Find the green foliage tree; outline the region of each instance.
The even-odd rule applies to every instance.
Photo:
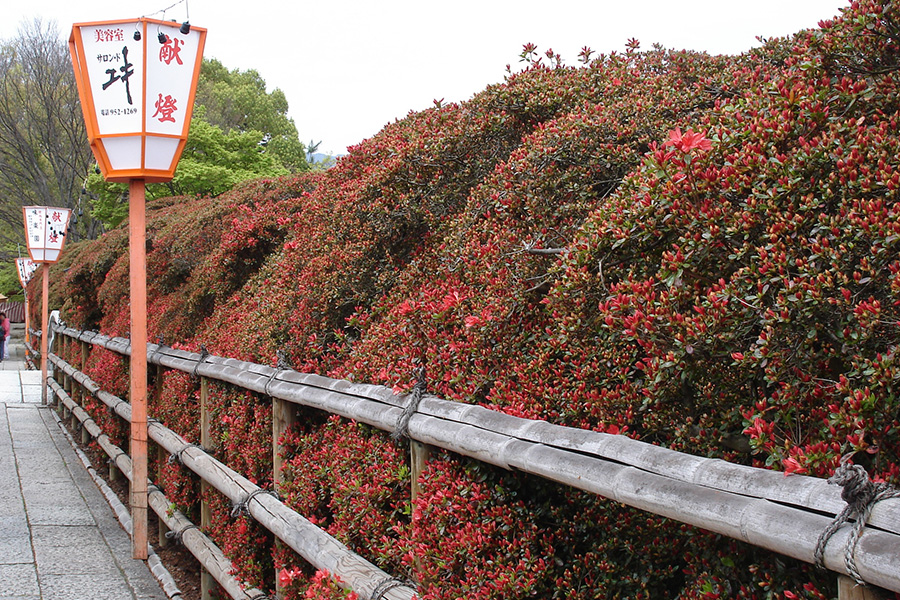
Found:
[[[267,94],[265,82],[256,71],[227,70],[218,60],[212,59],[203,62],[195,103],[195,110],[186,146],[172,181],[147,186],[148,200],[173,195],[218,195],[230,189],[237,183],[257,178],[274,177],[310,170],[306,158],[306,146],[301,143],[294,122],[286,116],[288,105],[285,97],[279,88]],[[88,177],[87,188],[93,196],[94,214],[111,228],[118,225],[128,214],[126,185],[106,182],[97,172]]]
[[[284,94],[278,87],[270,93],[266,93],[266,83],[256,70],[241,71],[237,69],[229,70],[216,59],[210,59],[203,62],[197,91],[196,104],[207,107],[207,120],[227,133],[234,131],[245,132],[255,131],[264,132],[264,136],[260,143],[275,157],[282,166],[292,173],[307,171],[306,146],[300,142],[295,124],[287,115],[288,103]]]
[[[19,279],[16,265],[13,257],[17,257],[23,254],[27,257],[28,255],[24,248],[17,244],[10,242],[4,242],[0,248],[4,256],[11,257],[0,265],[0,293],[5,295],[14,300],[19,300],[22,298],[23,290]]]

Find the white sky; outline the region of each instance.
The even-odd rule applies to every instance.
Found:
[[[282,1],[186,0],[191,24],[209,29],[205,56],[218,58],[227,68],[257,69],[271,90],[279,87],[286,95],[302,141],[323,141],[319,150],[336,154],[378,132],[388,122],[433,105],[433,100],[463,101],[504,78],[507,63],[517,70],[520,50],[526,42],[561,53],[567,64],[578,64],[577,56],[583,45],[604,53],[623,50],[628,38],[637,38],[645,50],[657,42],[668,48],[701,50],[716,54],[738,54],[758,44],[755,36],[772,37],[787,35],[834,16],[849,0],[534,0],[451,0],[443,3],[424,0],[342,0]],[[5,3],[0,24],[0,40],[13,38],[21,24],[35,17],[56,21],[66,39],[73,23],[152,16],[178,0],[123,0],[26,0]],[[184,1],[168,11],[164,17],[183,21],[187,15]]]

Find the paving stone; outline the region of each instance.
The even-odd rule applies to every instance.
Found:
[[[54,575],[40,576],[41,593],[44,598],[56,600],[129,600],[134,597],[132,589],[121,579],[101,578],[91,575],[56,574]]]
[[[8,565],[0,564],[0,596],[34,596],[40,594],[37,577],[34,564],[16,564]]]
[[[96,527],[33,527],[33,544],[39,572],[42,576],[48,574],[102,574],[114,577],[121,573],[109,549],[99,531]]]
[[[34,564],[34,557],[32,549],[30,536],[26,531],[25,535],[18,533],[11,535],[4,533],[2,541],[0,544],[0,565]],[[0,587],[0,594],[5,593]]]
[[[36,506],[27,506],[29,522],[33,525],[53,525],[96,526],[95,521],[86,506],[76,507],[56,507],[52,505],[40,505]]]
[[[18,371],[21,381],[23,385],[40,385],[42,377],[41,372],[37,370],[21,370]]]
[[[30,538],[30,533],[27,521],[24,517],[24,508],[21,506],[13,508],[17,508],[17,512],[11,512],[7,514],[0,515],[0,531],[3,539],[10,538],[16,536],[26,536]]]

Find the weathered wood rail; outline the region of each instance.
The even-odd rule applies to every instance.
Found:
[[[780,473],[684,454],[620,436],[571,428],[515,417],[474,405],[466,405],[426,395],[408,421],[408,430],[414,449],[425,443],[501,467],[518,470],[603,496],[634,507],[718,533],[810,563],[814,562],[814,551],[820,535],[845,505],[838,488],[816,478],[796,475],[787,477]],[[409,401],[385,387],[338,380],[226,358],[198,354],[149,343],[148,361],[161,367],[195,374],[203,378],[221,381],[272,397],[275,429],[289,424],[291,403],[316,408],[393,432]],[[323,541],[321,531],[269,495],[261,494],[250,505],[253,518],[273,520],[272,532],[318,568],[329,569],[363,597],[369,598],[383,573],[370,577],[357,573],[356,559],[322,560],[343,546],[335,541]],[[900,593],[900,499],[886,499],[876,505],[855,549],[855,562],[861,578],[870,584]],[[186,465],[234,501],[254,491],[256,486],[169,431],[154,422],[149,435],[170,453],[180,453]],[[130,341],[58,326],[56,333],[79,343],[97,345],[122,355],[130,355]],[[838,574],[848,574],[844,553],[850,536],[850,527],[843,527],[830,540],[825,550],[824,565]],[[84,375],[51,354],[51,360],[79,383],[90,385]],[[128,418],[127,402],[113,405],[120,416]],[[405,588],[394,588],[383,597],[400,599],[391,593]]]
[[[244,503],[252,517],[318,569],[326,570],[340,577],[346,585],[365,598],[371,598],[377,587],[392,577],[353,552],[337,540],[285,505],[278,499],[158,422],[151,419],[148,424],[148,436],[168,453],[177,456],[181,463],[236,504]],[[239,587],[232,593],[235,582],[225,576],[231,571],[223,554],[204,536],[198,537],[195,529],[183,532],[191,535],[195,541],[193,545],[185,544],[233,597],[240,599],[261,597],[261,593],[254,596],[248,596]],[[88,394],[100,400],[125,421],[130,422],[132,409],[129,403],[103,390],[85,374],[56,355],[52,353],[49,358],[59,374],[77,384]],[[107,439],[101,446],[114,461],[118,469],[131,479],[131,460],[122,450],[110,444]],[[415,592],[411,587],[405,585],[392,588],[379,596],[386,600],[411,600]],[[155,499],[158,490],[150,494],[151,507],[166,511],[169,505],[164,499]],[[89,414],[79,407],[71,409],[83,424],[94,423]],[[100,429],[89,425],[85,429],[100,442]],[[175,531],[184,531],[184,523],[175,522],[167,525]],[[50,385],[54,391],[61,388]]]

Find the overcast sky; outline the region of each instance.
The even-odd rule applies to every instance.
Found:
[[[771,37],[787,35],[836,15],[849,2],[833,0],[542,0],[453,0],[447,3],[424,0],[344,0],[284,1],[186,0],[169,9],[164,18],[182,21],[189,15],[191,24],[209,29],[205,57],[216,57],[228,68],[257,69],[271,89],[283,89],[302,142],[321,141],[320,151],[339,154],[411,111],[433,106],[433,100],[464,101],[493,83],[502,82],[508,64],[521,69],[518,56],[524,43],[532,42],[542,51],[551,48],[562,55],[567,64],[577,64],[577,55],[584,45],[598,52],[623,51],[628,38],[637,38],[645,49],[657,42],[668,48],[701,50],[716,54],[738,54],[758,44],[756,36]],[[162,19],[160,12],[177,0],[88,0],[24,0],[4,3],[0,39],[13,38],[22,23],[36,17],[56,21],[63,36],[68,37],[72,23],[148,16]]]

